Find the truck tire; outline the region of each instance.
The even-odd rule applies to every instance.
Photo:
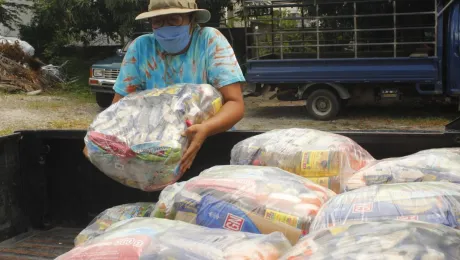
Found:
[[[105,108],[109,107],[112,103],[114,96],[114,94],[106,93],[97,92],[96,95],[96,101],[97,103],[100,107],[105,109]]]
[[[325,89],[319,89],[312,92],[308,97],[306,103],[306,108],[309,116],[316,120],[326,121],[334,119],[340,111],[341,105],[339,98],[335,93],[329,90]]]

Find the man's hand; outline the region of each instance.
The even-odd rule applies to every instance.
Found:
[[[86,146],[85,146],[83,150],[83,155],[84,153],[85,157],[89,159],[88,150]]]
[[[182,157],[180,164],[180,173],[182,174],[190,168],[196,156],[202,145],[208,136],[209,135],[208,130],[206,125],[202,124],[197,124],[192,126],[191,126],[184,132],[183,136],[187,137],[188,141],[187,147]]]

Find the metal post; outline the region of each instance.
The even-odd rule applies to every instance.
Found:
[[[284,48],[283,39],[283,34],[281,34],[280,37],[281,46],[280,47],[280,53],[281,59],[282,61],[284,57],[283,52],[283,46]]]
[[[271,18],[272,16],[271,24],[271,28],[272,44],[272,55],[276,54],[275,53],[275,35],[274,30],[275,32],[274,27],[274,10],[272,6],[271,9]]]
[[[357,26],[358,28],[357,21],[357,5],[355,1],[354,3],[354,48],[355,58],[359,57],[358,56],[358,50],[357,45],[358,41],[358,37]]]
[[[435,9],[435,28],[434,41],[437,42],[438,36],[438,22],[439,16],[437,16],[438,12],[438,7],[437,0],[434,1]],[[435,44],[434,47],[434,56],[437,57],[438,55],[438,44]]]
[[[397,57],[397,31],[396,26],[397,26],[396,9],[396,1],[393,1],[393,20],[394,24],[393,28],[394,34],[394,57]]]
[[[320,59],[320,42],[319,25],[319,6],[320,5],[316,4],[316,27],[317,43],[317,59]]]

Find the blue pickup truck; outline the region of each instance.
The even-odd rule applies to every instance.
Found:
[[[309,116],[318,120],[333,120],[349,100],[376,103],[388,101],[403,102],[407,99],[417,99],[458,104],[460,95],[460,0],[359,0],[349,1],[327,0],[314,0],[292,1],[274,0],[266,3],[256,0],[246,0],[244,7],[246,15],[246,28],[251,28],[254,32],[246,34],[248,55],[246,79],[257,93],[275,92],[272,97],[281,100],[306,100],[305,105]]]

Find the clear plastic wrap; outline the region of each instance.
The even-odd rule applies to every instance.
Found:
[[[124,259],[135,260],[160,259],[177,260],[182,259],[187,260],[191,259],[214,260],[224,259],[229,260],[239,259],[270,260],[278,259],[292,247],[289,242],[281,233],[277,232],[267,235],[254,234],[217,229],[212,229],[189,224],[185,222],[154,218],[136,218],[116,223],[106,230],[106,232],[60,256],[55,260],[105,260]]]
[[[442,148],[425,150],[408,156],[397,158],[391,158],[373,162],[356,173],[348,180],[346,190],[352,190],[367,186],[378,184],[431,181],[446,181],[460,184],[460,148]]]
[[[176,181],[181,177],[178,166],[187,142],[186,138],[181,135],[188,126],[200,123],[216,114],[222,106],[222,97],[219,91],[207,84],[177,84],[164,89],[147,90],[129,95],[99,114],[90,126],[85,139],[90,160],[97,168],[113,179],[127,186],[140,189],[144,191],[154,191],[159,190]]]
[[[348,137],[332,133],[309,129],[292,128],[274,130],[246,139],[235,145],[231,153],[231,165],[249,165],[270,166],[277,167],[306,178],[332,190],[337,193],[343,191],[346,181],[357,171],[375,160],[368,152]]]
[[[79,234],[74,240],[75,246],[82,244],[102,234],[111,226],[116,223],[121,221],[138,217],[153,217],[155,208],[155,203],[150,203],[142,203],[125,204],[113,207],[108,209],[104,211],[94,218],[90,224],[82,231]]]
[[[176,183],[164,189],[156,206],[157,217],[164,217],[212,228],[221,228],[230,230],[262,234],[267,234],[277,231],[281,232],[294,244],[304,235],[308,232],[309,227],[321,206],[335,193],[304,178],[274,167],[246,166],[216,166],[202,172],[199,176],[195,177],[184,183]]]
[[[447,182],[416,182],[412,183],[406,183],[375,185],[337,195],[329,200],[321,209],[318,213],[310,228],[310,233],[315,231],[333,226],[344,225],[374,221],[379,221],[395,219],[400,220],[414,220],[446,225],[453,228],[460,228],[460,185]]]
[[[299,260],[303,259],[326,260],[336,259],[351,260],[382,260],[386,259],[399,260],[456,260],[460,259],[460,231],[442,225],[413,221],[407,221],[389,220],[381,222],[373,222],[333,227],[312,233],[305,237],[281,258],[283,260]]]

